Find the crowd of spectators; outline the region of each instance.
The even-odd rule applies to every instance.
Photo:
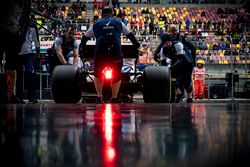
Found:
[[[113,3],[115,15],[119,18],[139,37],[141,42],[147,43],[147,46],[151,47],[150,42],[150,37],[159,37],[167,31],[170,24],[174,24],[178,25],[180,32],[189,34],[191,39],[195,44],[197,48],[197,54],[203,56],[203,55],[210,56],[225,56],[232,55],[236,56],[249,54],[249,39],[247,39],[250,31],[249,14],[245,9],[239,8],[192,7],[155,7],[151,6],[139,7],[120,7]],[[66,4],[50,3],[38,1],[32,5],[45,16],[56,18],[51,20],[38,17],[42,25],[44,25],[53,32],[57,33],[63,30],[62,27],[69,23],[75,23],[77,28],[79,38],[81,37],[81,33],[87,29],[93,22],[101,17],[100,8],[93,3],[93,18],[85,18],[86,10],[86,4],[83,2],[75,2],[68,5]],[[50,37],[44,37],[42,40],[53,39]],[[152,52],[153,47],[145,50]],[[58,20],[61,24],[63,26],[58,26]],[[105,6],[110,1],[105,1]],[[228,39],[229,35],[232,39]]]
[[[228,3],[237,4],[242,2],[238,0],[229,0],[231,1],[225,0],[166,0],[165,3],[170,4],[223,4]],[[158,4],[162,2],[163,1],[157,0],[128,0],[123,2],[128,3],[145,4]],[[48,2],[65,3],[79,2],[82,0],[39,0],[40,1],[43,2]],[[119,0],[112,0],[112,2],[119,3]],[[39,1],[35,0],[31,0],[34,2]]]

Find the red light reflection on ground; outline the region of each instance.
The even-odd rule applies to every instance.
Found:
[[[108,104],[104,104],[94,113],[94,117],[95,125],[94,132],[97,138],[98,144],[99,142],[100,155],[102,160],[101,162],[101,166],[108,167],[114,167],[118,165],[118,162],[120,150],[121,128],[121,115],[120,110],[118,105]]]
[[[106,104],[104,112],[104,127],[105,143],[104,147],[105,151],[105,160],[106,162],[110,162],[114,161],[115,155],[116,155],[115,151],[113,147],[113,128],[112,130],[113,122],[113,118],[111,104]]]

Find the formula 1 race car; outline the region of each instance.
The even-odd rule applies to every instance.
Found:
[[[128,65],[129,71],[122,70],[122,81],[121,86],[119,91],[119,95],[121,98],[125,96],[130,95],[130,99],[122,102],[133,102],[133,93],[143,93],[143,99],[145,103],[167,103],[170,101],[171,93],[171,89],[170,68],[163,66],[148,66],[142,71],[137,71],[136,65],[137,65],[138,54],[138,50],[131,45],[122,45],[123,59],[134,59],[135,63],[134,67]],[[57,103],[78,103],[83,96],[84,99],[83,92],[90,93],[95,93],[93,78],[93,72],[80,69],[78,66],[72,65],[57,65],[52,74],[52,94],[53,100]],[[103,73],[105,82],[103,90],[103,97],[110,98],[111,94],[111,90],[109,84],[112,77],[112,67],[107,66],[103,71]],[[89,59],[93,58],[95,47],[95,45],[87,45],[86,51],[83,57]]]

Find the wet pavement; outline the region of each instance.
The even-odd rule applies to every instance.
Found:
[[[64,104],[42,103],[31,105],[27,104],[23,105],[0,105],[0,162],[2,167],[6,166],[19,167],[81,167],[180,167],[213,167],[242,166],[243,162],[249,164],[250,160],[250,103],[221,103],[166,104],[145,104],[141,103],[123,104]]]

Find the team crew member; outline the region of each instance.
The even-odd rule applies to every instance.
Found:
[[[191,57],[193,62],[193,68],[196,64],[195,65],[196,57],[196,48],[194,44],[188,39],[187,35],[183,35],[178,32],[176,25],[172,24],[171,24],[169,28],[169,34],[164,34],[162,38],[164,38],[164,35],[170,35],[171,39],[175,41],[179,41],[184,45],[184,49],[187,54],[191,54],[188,56]],[[155,61],[159,62],[160,64],[160,59],[159,55],[160,51],[164,44],[163,45],[162,41],[155,51],[154,56]]]
[[[170,25],[169,29],[169,33],[171,37],[174,41],[180,41],[183,45],[184,46],[184,50],[188,56],[191,59],[193,67],[196,65],[196,48],[194,44],[190,41],[186,33],[183,35],[178,32],[177,29],[176,25],[172,24],[173,25]]]
[[[39,56],[40,54],[40,47],[38,31],[37,27],[34,21],[32,20],[29,22],[28,29],[26,35],[25,41],[22,46],[19,58],[20,62],[20,63],[17,70],[17,79],[16,94],[17,96],[21,101],[23,103],[23,65],[25,68],[25,78],[27,85],[27,92],[29,103],[37,103],[36,93],[35,89],[36,85],[36,79],[34,65],[35,60],[35,56]],[[36,55],[33,53],[32,48],[32,42],[34,42],[36,51]],[[33,14],[31,19],[34,19],[34,18]]]
[[[78,45],[76,40],[74,36],[75,36],[76,27],[72,24],[70,24],[66,29],[66,30],[65,34],[60,37],[58,37],[55,39],[54,46],[55,54],[57,55],[53,55],[51,60],[50,61],[50,68],[51,72],[52,72],[55,66],[65,64],[70,64],[69,61],[70,58],[73,57],[73,61],[72,64],[77,65],[78,65],[79,58],[78,49]],[[54,52],[53,50],[52,52]]]
[[[204,68],[205,61],[200,59],[197,61],[197,65],[198,66],[194,67],[193,72],[193,77],[194,93],[194,98],[197,99],[203,99],[204,91],[205,74],[205,66]]]
[[[17,103],[21,102],[19,101],[14,94],[14,90],[16,85],[16,71],[18,64],[18,55],[24,40],[26,34],[30,11],[31,4],[31,0],[8,0],[0,5],[0,21],[1,19],[0,28],[0,35],[4,42],[0,46],[0,60],[5,56],[6,63],[5,63],[4,67],[7,75],[8,81],[5,81],[8,83],[9,89],[4,91],[3,93],[0,93],[0,103]],[[5,95],[9,97],[6,99],[1,96],[5,96]]]
[[[190,69],[187,71],[192,71],[193,68],[196,64],[196,48],[192,42],[188,39],[187,35],[183,35],[178,32],[176,25],[172,24],[169,28],[169,34],[165,34],[160,38],[164,40],[165,36],[169,36],[171,37],[173,41],[178,41],[182,43],[183,44],[183,48],[185,52],[185,57],[189,60],[187,61],[192,62],[192,66],[189,66]],[[161,64],[162,65],[169,65],[169,63],[170,61],[161,60],[160,57],[162,51],[161,51],[164,44],[165,43],[161,42],[155,51],[154,56],[155,61]],[[175,90],[174,92],[176,85],[176,77],[174,73],[171,73],[172,87],[171,98],[171,102],[177,102],[175,99]],[[184,96],[184,90],[182,89],[181,91]],[[192,74],[191,72],[190,75]]]
[[[181,102],[181,101],[184,96],[184,90],[186,91],[187,95],[187,103],[191,103],[193,102],[192,97],[192,62],[189,58],[187,53],[184,51],[184,47],[182,43],[178,41],[173,41],[171,37],[169,35],[165,35],[162,39],[163,44],[164,44],[162,48],[161,61],[166,61],[167,58],[171,59],[171,68],[170,66],[171,71],[171,75],[173,75],[176,80],[176,86],[175,90],[176,95],[175,99],[175,103],[177,103]]]
[[[86,44],[90,37],[96,37],[96,47],[94,59],[94,82],[98,98],[97,99],[97,103],[102,103],[102,97],[103,82],[101,78],[102,76],[102,71],[107,64],[111,65],[114,73],[114,77],[111,84],[112,94],[111,102],[114,103],[119,102],[119,99],[117,98],[120,87],[121,81],[121,69],[123,65],[123,62],[121,48],[121,32],[128,37],[135,47],[139,48],[140,45],[134,35],[119,19],[112,17],[113,12],[112,8],[108,7],[104,7],[102,11],[102,19],[98,20],[92,25],[90,27],[85,33],[82,38],[81,42],[81,46],[84,51]]]

